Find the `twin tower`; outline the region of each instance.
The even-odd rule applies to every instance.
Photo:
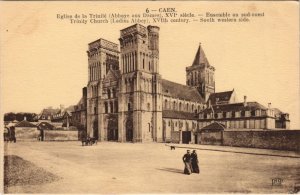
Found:
[[[88,68],[89,72],[87,102],[87,132],[89,136],[97,138],[102,141],[137,142],[162,142],[163,133],[162,129],[163,117],[163,107],[162,105],[164,94],[162,90],[162,79],[159,73],[159,27],[155,26],[151,26],[145,27],[139,24],[135,24],[120,31],[120,51],[118,45],[104,39],[97,40],[89,44],[87,53],[88,57]],[[187,85],[198,87],[200,93],[207,91],[207,84],[201,84],[202,75],[198,73],[198,68],[202,64],[202,57],[196,55],[199,61],[194,62],[192,66],[187,68]],[[199,55],[203,51],[199,46]]]

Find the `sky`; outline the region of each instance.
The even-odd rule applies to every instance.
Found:
[[[272,106],[290,114],[291,128],[300,128],[299,99],[299,10],[298,2],[222,2],[218,1],[212,2],[116,2],[54,2],[32,2],[0,2],[0,26],[1,104],[1,113],[12,112],[34,112],[39,113],[43,108],[51,106],[55,108],[62,104],[66,106],[77,104],[81,97],[83,87],[87,85],[88,67],[86,50],[89,43],[97,39],[102,38],[117,43],[120,35],[120,30],[131,25],[122,23],[106,24],[72,24],[67,20],[58,19],[56,14],[123,13],[144,13],[146,8],[155,9],[170,7],[175,7],[178,13],[202,13],[200,14],[225,12],[234,13],[264,13],[264,17],[253,17],[250,22],[244,23],[165,23],[152,24],[160,27],[160,73],[163,78],[180,83],[185,84],[186,75],[185,68],[191,65],[200,42],[209,61],[216,69],[215,74],[216,88],[217,92],[234,89],[241,102],[246,94],[248,101],[256,101],[266,106],[271,101]]]

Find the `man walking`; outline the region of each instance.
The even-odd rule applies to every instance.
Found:
[[[185,165],[184,172],[184,174],[190,175],[192,173],[191,166],[191,157],[190,150],[187,150],[187,153],[182,157],[184,158],[182,158]]]

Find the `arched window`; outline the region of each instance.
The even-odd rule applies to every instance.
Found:
[[[108,103],[106,102],[104,103],[105,107],[105,113],[108,113]]]
[[[128,103],[128,111],[131,111],[131,105],[132,104]]]
[[[189,104],[187,102],[186,107],[186,111],[189,111]]]
[[[223,118],[226,118],[226,112],[223,112]]]
[[[112,91],[113,91],[113,98],[117,97],[116,96],[116,89],[114,87]]]
[[[113,102],[110,102],[110,112],[113,113],[114,111],[113,106]]]
[[[150,111],[150,103],[147,103],[147,110]]]
[[[251,116],[255,116],[255,110],[252,110],[251,112]]]
[[[118,101],[115,101],[114,106],[116,114],[118,111]]]
[[[235,118],[235,111],[232,111],[232,118]]]
[[[145,59],[143,57],[143,69],[145,69]]]
[[[109,100],[111,97],[111,93],[110,89],[107,89],[107,94]]]
[[[182,106],[180,101],[179,106],[179,111],[181,111],[181,106]]]
[[[167,99],[165,99],[165,105],[164,103],[165,109],[167,109],[168,105]]]
[[[194,105],[192,103],[192,113],[194,110]]]
[[[149,72],[151,68],[150,60],[149,63]]]

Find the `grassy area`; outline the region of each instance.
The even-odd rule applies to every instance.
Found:
[[[59,177],[43,169],[38,167],[32,163],[19,157],[20,156],[12,155],[6,155],[8,156],[4,156],[4,191],[7,192],[7,187],[10,186],[36,185],[43,184],[55,181],[60,179]]]

